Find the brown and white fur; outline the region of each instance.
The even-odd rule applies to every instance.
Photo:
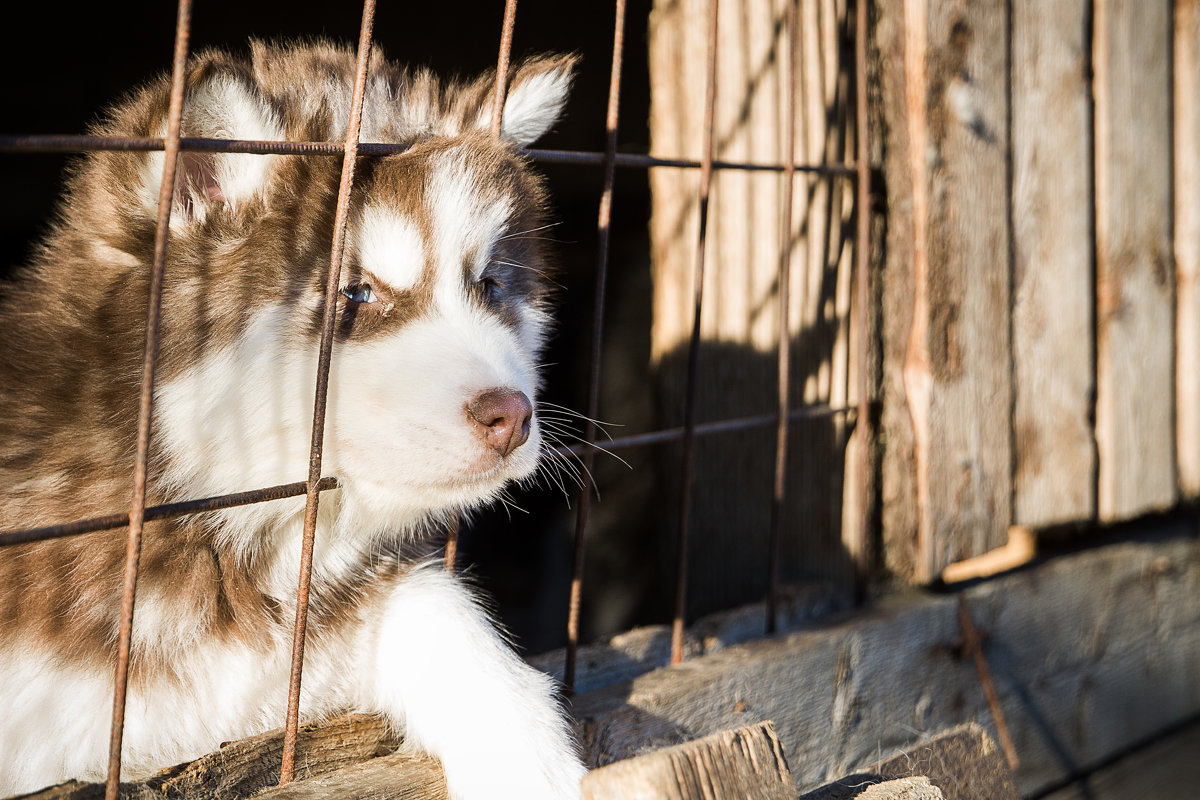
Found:
[[[549,679],[516,657],[460,582],[412,553],[449,514],[477,507],[535,473],[544,439],[533,405],[547,320],[540,235],[545,191],[517,151],[553,126],[570,90],[571,57],[527,60],[512,72],[501,143],[490,139],[492,76],[459,85],[392,66],[374,51],[361,139],[412,144],[406,153],[359,160],[341,281],[324,448],[324,472],[342,483],[321,500],[301,709],[305,718],[352,710],[384,714],[413,746],[439,757],[453,798],[578,798],[581,767]],[[148,502],[155,505],[305,479],[321,315],[341,158],[183,153],[171,219]],[[116,512],[129,504],[144,328],[162,153],[104,152],[79,160],[53,229],[31,263],[5,290],[0,313],[0,529],[26,528]],[[137,598],[122,777],[130,780],[281,724],[284,714],[303,513],[302,497],[146,525]],[[125,535],[120,530],[0,549],[0,797],[72,778],[100,780],[106,760]],[[191,61],[182,135],[239,139],[327,141],[345,137],[354,54],[326,44],[280,47],[254,43],[248,59],[207,51]],[[130,96],[96,132],[160,137],[165,130],[168,89],[165,78]]]

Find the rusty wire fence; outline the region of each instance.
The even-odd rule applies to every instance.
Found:
[[[375,10],[375,0],[364,0],[350,122],[343,142],[275,142],[193,138],[180,136],[191,22],[191,0],[179,0],[166,137],[162,138],[79,135],[0,135],[0,153],[75,153],[100,150],[163,151],[165,156],[156,228],[130,511],[40,528],[0,533],[0,547],[106,530],[128,528],[106,798],[117,798],[134,607],[143,526],[146,522],[305,495],[306,504],[288,705],[280,781],[293,781],[309,589],[317,511],[321,493],[338,487],[337,476],[322,476],[322,446],[329,370],[348,207],[358,157],[402,152],[406,146],[358,141]],[[841,416],[860,441],[855,468],[864,487],[869,479],[866,443],[870,437],[867,314],[857,313],[856,402],[835,406],[795,402],[791,386],[793,332],[789,329],[790,235],[792,228],[794,180],[801,173],[844,182],[853,189],[853,291],[858,309],[869,308],[870,171],[867,126],[867,2],[852,2],[854,159],[848,163],[795,163],[796,62],[801,40],[797,0],[786,3],[787,147],[776,164],[723,161],[714,157],[714,110],[717,88],[718,0],[709,4],[704,144],[700,160],[617,152],[623,57],[625,53],[626,1],[615,0],[604,152],[526,149],[533,160],[602,169],[586,416],[582,444],[559,448],[580,457],[582,478],[575,518],[565,657],[565,692],[572,693],[576,677],[586,533],[593,504],[592,477],[602,381],[601,358],[609,274],[610,230],[616,168],[697,170],[699,174],[699,229],[694,274],[682,426],[610,438],[604,449],[618,451],[673,442],[682,443],[675,551],[675,595],[670,662],[681,661],[688,596],[689,540],[697,438],[723,433],[774,429],[775,449],[769,552],[763,554],[770,575],[765,631],[773,632],[780,591],[780,546],[785,519],[790,424],[798,420]],[[307,480],[232,494],[146,507],[146,490],[161,301],[176,164],[180,151],[342,156],[343,162],[327,282]],[[700,423],[697,413],[709,196],[715,171],[778,173],[784,182],[781,260],[779,267],[778,392],[775,412]],[[517,8],[517,0],[506,0],[498,59],[491,134],[498,138]],[[871,549],[865,538],[870,493],[859,492],[857,540],[848,543],[857,582],[866,580]],[[451,526],[446,542],[446,568],[454,569],[458,526]]]

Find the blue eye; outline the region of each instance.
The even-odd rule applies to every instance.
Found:
[[[342,289],[340,293],[353,302],[358,303],[371,303],[376,301],[376,296],[369,284],[354,284]]]

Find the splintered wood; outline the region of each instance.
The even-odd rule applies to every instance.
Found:
[[[611,764],[588,773],[583,782],[583,800],[718,800],[722,798],[751,797],[761,800],[794,800],[798,792],[783,755],[783,751],[771,722],[722,732],[688,743]]]

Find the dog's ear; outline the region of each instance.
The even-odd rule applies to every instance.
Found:
[[[512,71],[504,107],[501,136],[520,147],[528,146],[545,134],[559,119],[569,94],[578,58],[573,54],[534,57],[524,61]],[[491,103],[479,120],[480,127],[489,128],[491,123]]]
[[[254,140],[284,140],[283,129],[276,116],[262,97],[251,77],[242,70],[225,64],[210,61],[193,69],[189,77],[181,127],[182,137]],[[219,204],[235,207],[262,193],[268,182],[272,165],[276,157],[252,154],[213,153],[184,150],[179,154],[176,170],[173,217],[185,220],[201,219]],[[162,172],[163,153],[151,153],[144,177],[144,197],[152,209],[156,209]],[[159,135],[165,135],[166,123],[164,114]]]

